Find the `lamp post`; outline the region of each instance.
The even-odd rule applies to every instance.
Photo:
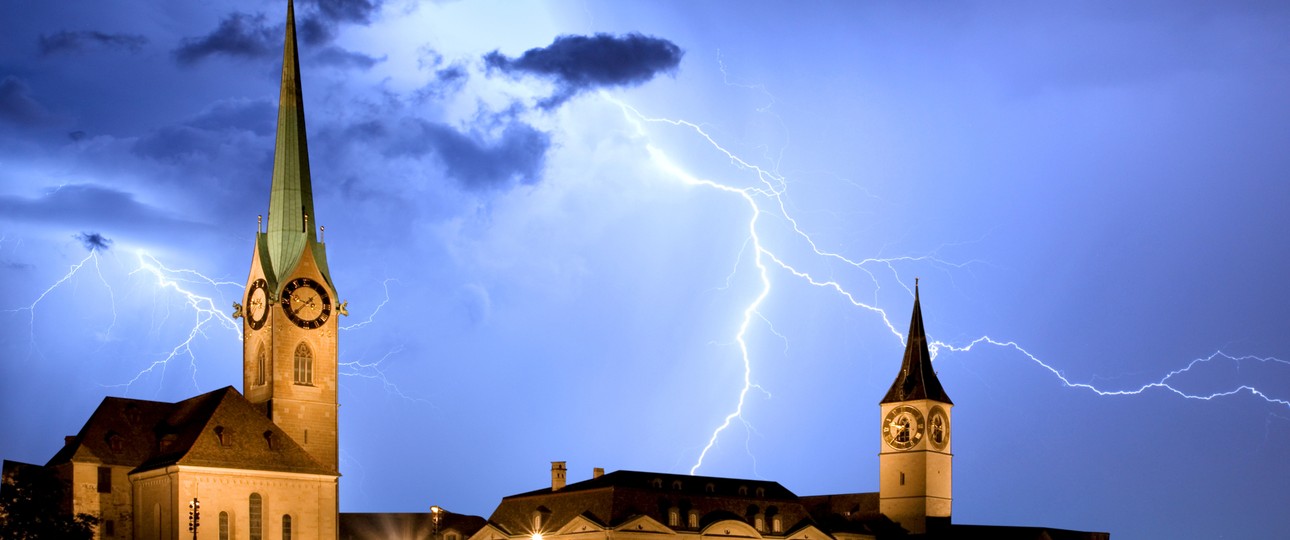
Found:
[[[432,540],[438,540],[440,524],[444,510],[436,505],[430,507],[432,523]]]
[[[194,497],[189,504],[190,511],[189,516],[190,517],[189,530],[193,536],[193,540],[197,540],[197,533],[199,525],[200,513],[200,504],[198,499]]]

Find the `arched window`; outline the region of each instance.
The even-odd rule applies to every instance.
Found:
[[[762,487],[757,487],[755,491],[755,495],[760,498],[765,496],[765,489]]]
[[[230,536],[229,525],[229,516],[227,512],[220,512],[218,520],[218,536],[219,540],[229,540]]]
[[[671,507],[668,511],[668,527],[680,527],[680,510],[676,507]]]
[[[699,526],[699,513],[695,510],[690,510],[688,517],[688,527],[696,530]]]
[[[681,481],[679,480],[674,480],[672,483],[672,489],[675,490],[681,490],[683,486]]]
[[[282,540],[291,540],[292,536],[292,519],[290,515],[283,515],[282,520]]]
[[[663,484],[663,482],[661,478],[654,478],[651,483],[652,487],[656,488],[657,489],[661,489]]]
[[[266,354],[263,345],[259,345],[257,351],[256,360],[255,385],[264,385],[266,382]]]
[[[313,385],[313,356],[311,351],[305,343],[301,342],[295,350],[294,357],[294,384]]]
[[[262,497],[257,493],[251,493],[249,500],[249,536],[251,540],[263,540],[262,525]]]
[[[782,522],[782,518],[778,515],[774,515],[771,520],[772,532],[775,533],[783,533]]]

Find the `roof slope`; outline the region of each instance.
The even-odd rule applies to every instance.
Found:
[[[48,464],[55,465],[72,461],[85,461],[135,467],[135,472],[177,465],[329,475],[338,474],[317,461],[276,425],[261,413],[231,385],[172,404],[123,398],[106,398],[80,431]]]
[[[534,512],[544,513],[543,529],[547,532],[558,528],[580,515],[608,527],[616,527],[637,516],[646,516],[667,525],[669,510],[675,506],[685,517],[692,509],[700,515],[700,529],[715,521],[728,518],[745,520],[751,523],[753,514],[762,513],[769,523],[771,515],[778,515],[786,532],[795,529],[802,524],[810,521],[810,517],[796,495],[777,482],[632,471],[616,471],[586,481],[574,483],[556,491],[546,488],[505,497],[490,517],[490,521],[513,534],[531,533]],[[680,529],[689,529],[686,518],[682,517]]]
[[[922,319],[918,287],[916,282],[915,299],[901,370],[881,403],[888,403],[928,399],[948,404],[953,404],[935,374]]]

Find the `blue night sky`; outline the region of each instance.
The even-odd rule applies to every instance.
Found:
[[[352,315],[340,323],[342,511],[423,511],[434,503],[456,512],[488,515],[502,496],[547,486],[549,460],[568,460],[572,482],[598,468],[697,473],[776,480],[801,495],[878,490],[879,401],[897,373],[917,277],[940,378],[954,402],[954,521],[1110,531],[1116,538],[1271,538],[1290,527],[1290,280],[1290,181],[1290,4],[1282,2],[1080,2],[1076,3],[416,2],[409,0],[301,0],[297,12],[317,219],[323,226],[334,280]],[[227,319],[249,272],[256,216],[267,212],[285,6],[279,1],[0,1],[0,458],[44,463],[108,395],[174,401],[242,381],[239,329]],[[741,415],[711,439],[738,404],[747,380]]]

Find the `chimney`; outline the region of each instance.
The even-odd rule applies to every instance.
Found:
[[[598,478],[604,475],[604,468],[600,467],[595,467],[597,468],[593,468],[593,479]]]
[[[552,491],[557,491],[564,488],[566,484],[566,462],[562,461],[553,461],[551,464],[551,487]]]

